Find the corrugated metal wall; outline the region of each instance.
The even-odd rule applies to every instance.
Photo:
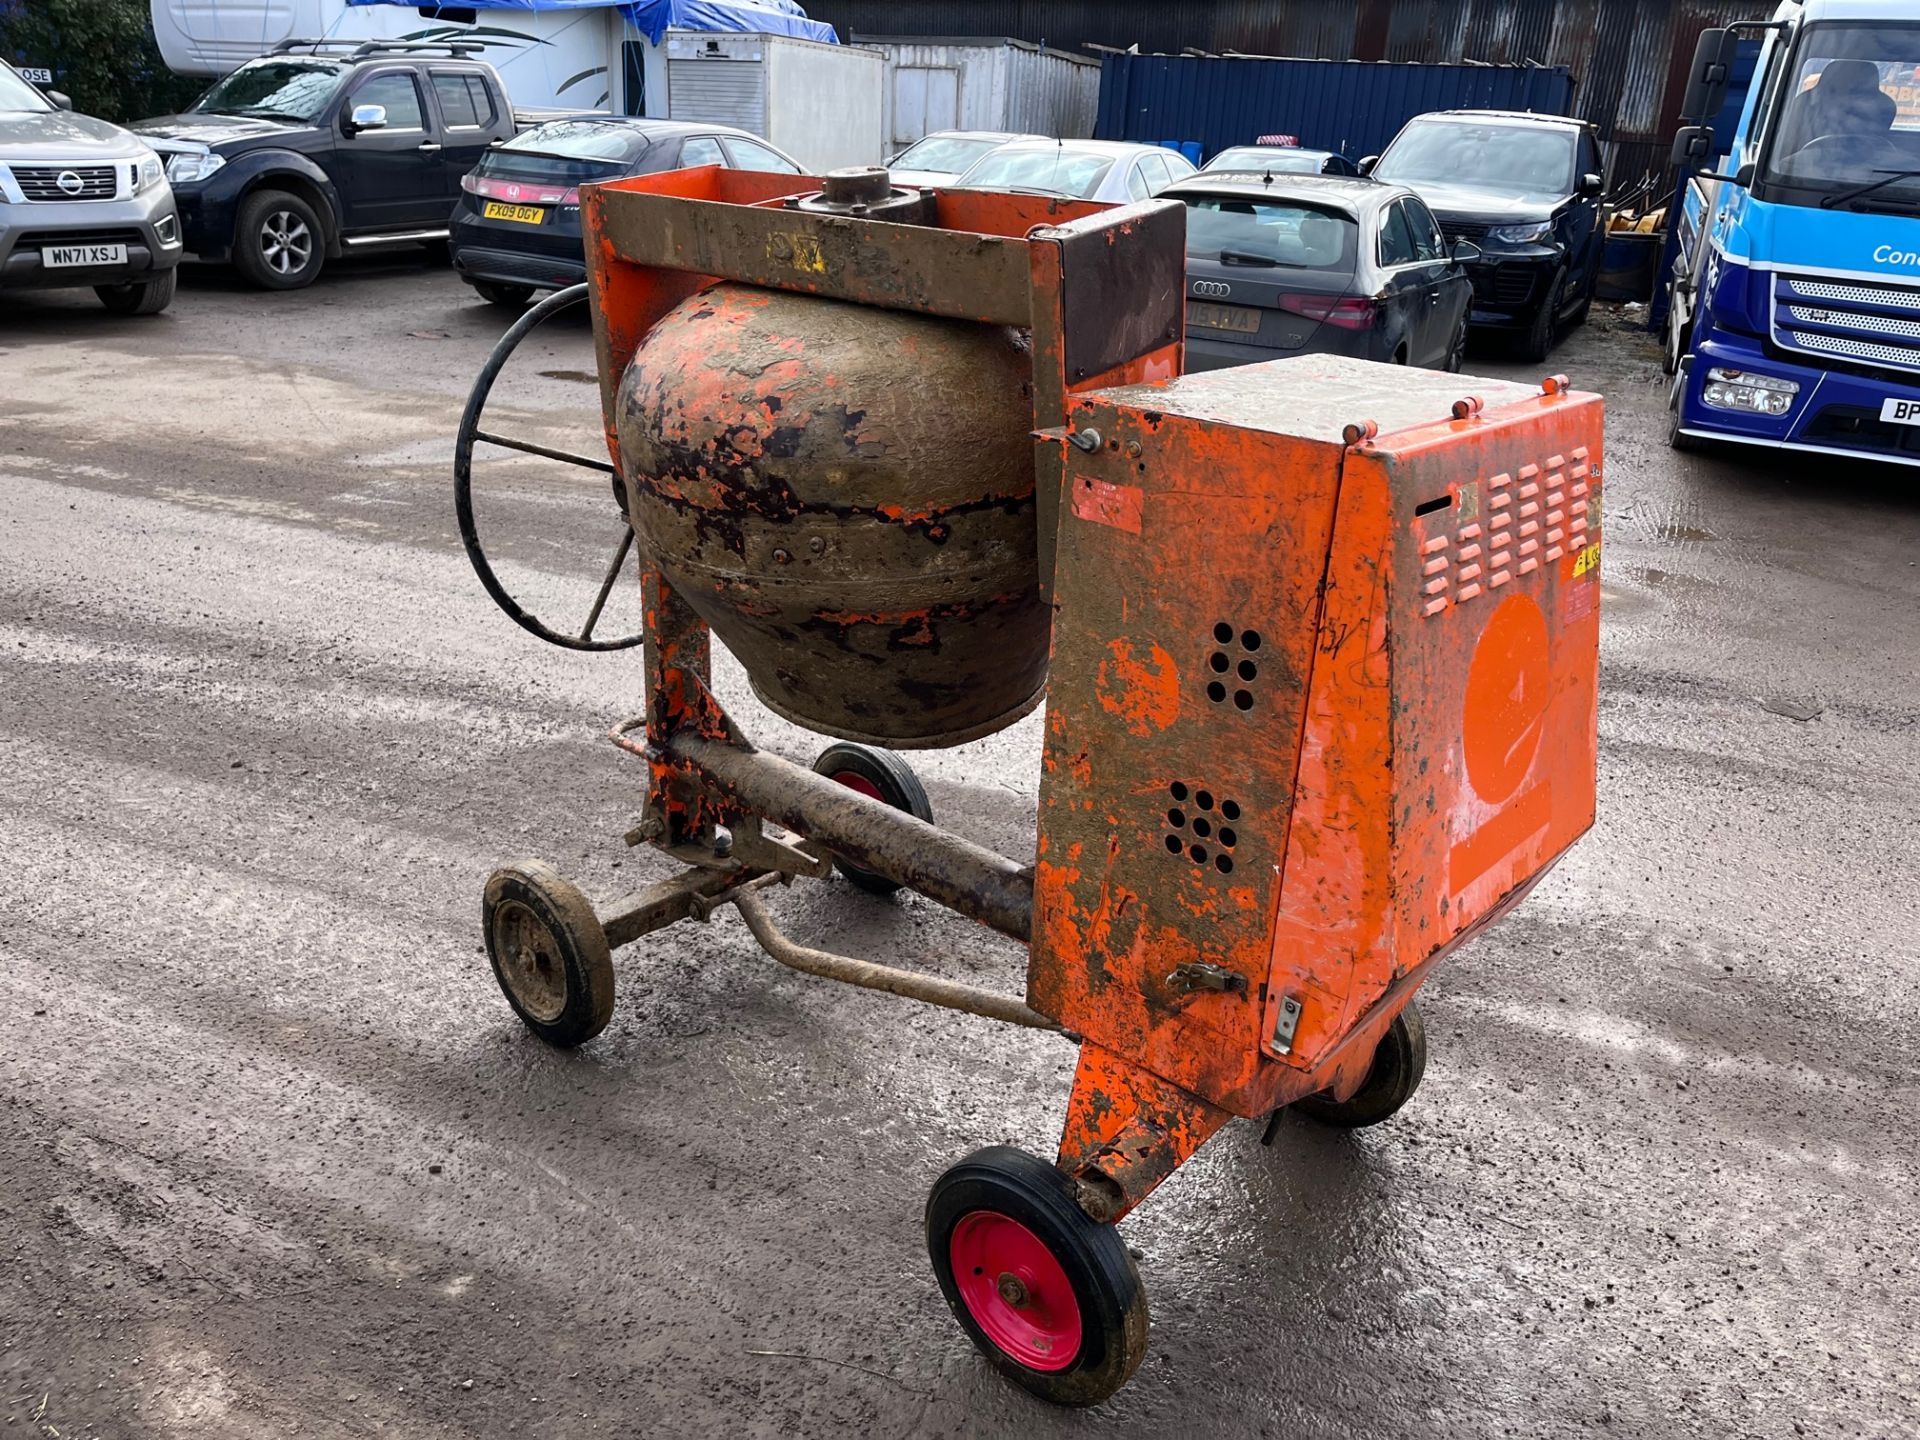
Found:
[[[1185,50],[1314,59],[1565,66],[1573,81],[1573,112],[1595,123],[1609,146],[1615,190],[1627,188],[1643,174],[1662,175],[1695,39],[1702,28],[1769,16],[1774,0],[805,0],[809,14],[841,29],[897,35],[1006,35],[1074,51],[1088,44],[1176,55]]]
[[[1440,65],[1108,54],[1103,68],[1097,136],[1108,139],[1200,141],[1206,155],[1267,133],[1297,134],[1302,145],[1337,151],[1355,160],[1383,149],[1409,117],[1431,110],[1451,108],[1510,109],[1565,114],[1573,95],[1569,75],[1560,67]]]
[[[1101,83],[1101,65],[1091,56],[1076,56],[1005,38],[950,40],[935,38],[908,39],[855,33],[842,37],[847,43],[880,50],[888,61],[887,129],[889,148],[901,148],[933,129],[949,128],[1024,131],[1065,138],[1089,137],[1093,132]],[[947,89],[929,85],[931,78],[950,76]],[[923,93],[944,101],[944,105],[921,103]]]

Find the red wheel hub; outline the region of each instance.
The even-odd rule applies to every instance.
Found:
[[[858,793],[873,799],[885,801],[887,799],[873,782],[854,772],[848,771],[835,772],[831,777],[835,782]]]
[[[950,1259],[956,1288],[973,1319],[992,1342],[1020,1364],[1037,1371],[1060,1371],[1073,1364],[1082,1346],[1082,1322],[1079,1303],[1061,1264],[1037,1235],[1015,1219],[995,1211],[974,1211],[962,1217],[950,1238]]]

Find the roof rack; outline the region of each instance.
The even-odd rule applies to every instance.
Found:
[[[366,41],[347,39],[291,38],[277,42],[268,53],[276,55],[302,50],[317,53],[324,50],[346,50],[348,59],[360,59],[388,53],[442,53],[456,58],[485,53],[485,43],[452,41]]]

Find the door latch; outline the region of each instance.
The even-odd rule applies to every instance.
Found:
[[[1187,962],[1176,967],[1166,978],[1168,988],[1184,993],[1211,992],[1247,994],[1249,981],[1245,975],[1208,962]]]

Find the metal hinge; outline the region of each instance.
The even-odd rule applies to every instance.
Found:
[[[1303,1009],[1302,1003],[1296,996],[1285,995],[1281,997],[1273,1034],[1271,1048],[1276,1054],[1289,1054]]]

